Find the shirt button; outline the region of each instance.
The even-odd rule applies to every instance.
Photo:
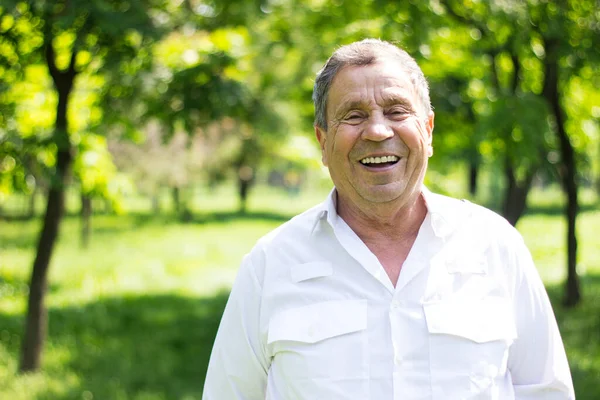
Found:
[[[397,302],[396,300],[391,303],[392,309],[396,309],[400,308],[400,304],[398,300]]]

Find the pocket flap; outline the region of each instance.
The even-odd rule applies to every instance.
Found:
[[[333,272],[332,264],[328,262],[312,262],[310,263],[306,263],[294,265],[291,268],[291,277],[294,282],[300,282],[306,280],[320,277],[331,276]]]
[[[463,300],[454,302],[432,303],[423,304],[429,334],[443,334],[463,337],[478,343],[500,340],[513,341],[516,337],[516,329],[512,311],[511,303],[506,299],[498,297],[477,299],[468,302]]]
[[[272,317],[269,323],[268,344],[280,340],[305,342],[306,343],[315,343],[322,340],[333,337],[366,329],[367,325],[367,300],[343,300],[323,302],[286,310],[279,313]]]

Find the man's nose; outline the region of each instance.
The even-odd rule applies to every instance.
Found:
[[[364,130],[362,136],[364,140],[377,141],[383,141],[392,137],[393,137],[394,133],[389,123],[383,115],[375,115],[370,116],[368,120]]]

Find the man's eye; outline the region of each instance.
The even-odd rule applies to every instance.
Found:
[[[365,119],[362,114],[348,114],[342,119],[341,123],[351,126],[357,126],[361,124],[362,124]]]
[[[400,108],[396,108],[389,110],[386,114],[393,118],[403,118],[411,114],[410,113],[408,110]]]
[[[359,114],[354,114],[356,113],[347,115],[346,119],[356,119],[361,118],[361,115]]]

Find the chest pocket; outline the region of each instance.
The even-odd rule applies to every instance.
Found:
[[[341,300],[322,302],[285,310],[273,316],[269,322],[268,343],[273,358],[271,368],[277,370],[277,374],[283,375],[291,381],[306,380],[334,381],[339,381],[366,380],[368,372],[367,363],[367,300]]]
[[[456,398],[492,399],[487,394],[491,392],[495,380],[503,380],[506,374],[509,347],[516,337],[516,329],[510,301],[500,297],[490,297],[480,300],[430,303],[424,305],[424,309],[429,337],[432,387],[435,399]]]

